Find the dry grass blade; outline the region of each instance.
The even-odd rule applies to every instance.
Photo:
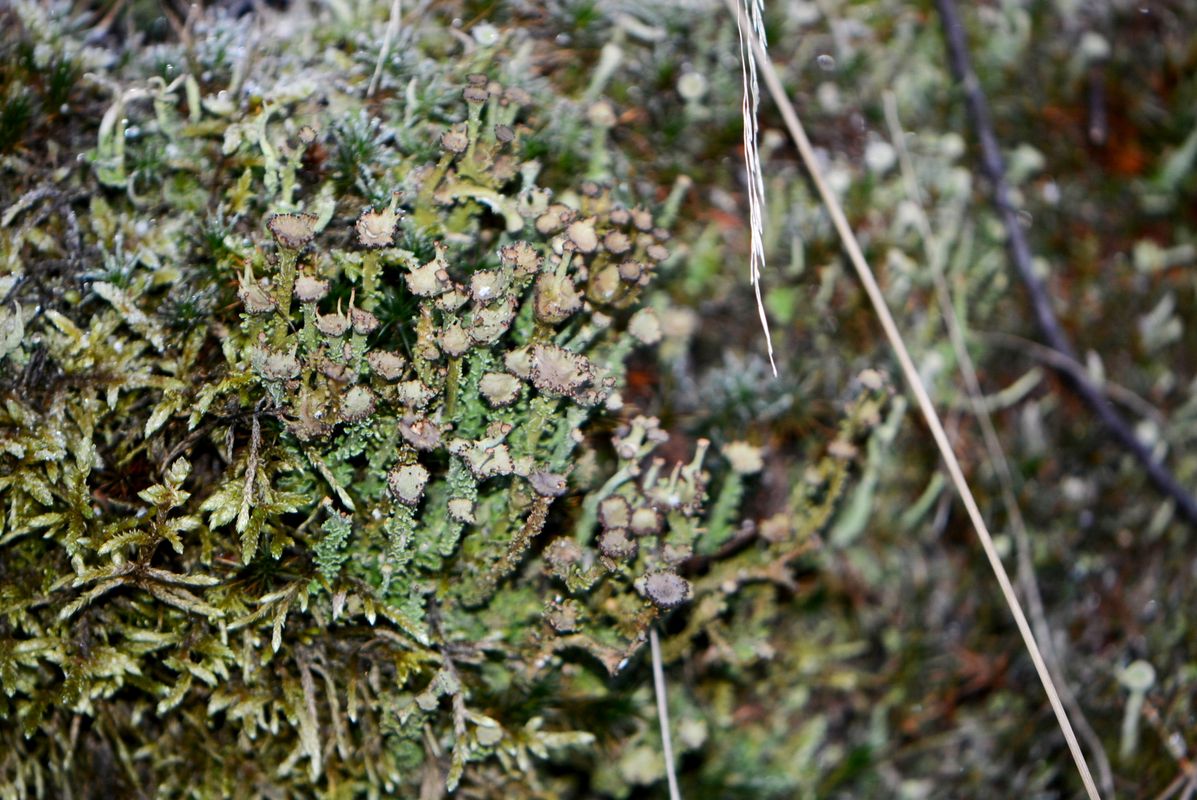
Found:
[[[872,305],[935,442],[952,482],[964,505],[1034,665],[1089,796],[1093,800],[1101,800],[1087,762],[1032,630],[948,438],[938,414],[922,381],[871,269],[836,197],[825,181],[808,138],[774,68],[757,40],[750,32],[750,44],[755,53],[764,82],[780,111],[790,134]]]
[[[373,97],[378,87],[384,65],[394,38],[398,34],[402,15],[401,0],[392,0],[387,26],[386,26],[378,60],[367,90],[367,97]]]
[[[1016,496],[1013,471],[1006,457],[984,397],[979,377],[967,346],[964,326],[958,319],[944,272],[943,255],[922,204],[921,193],[898,114],[896,96],[887,90],[883,97],[885,115],[899,160],[902,176],[915,211],[915,219],[924,248],[924,257],[931,272],[939,306],[965,385],[970,404],[981,428],[988,457],[999,480],[1002,501],[1016,547],[1018,580],[1026,600],[1033,629],[1042,645],[1044,658],[1057,685],[1061,699],[1073,718],[1097,765],[1103,791],[1110,797],[1114,793],[1112,769],[1100,739],[1090,725],[1065,678],[1060,656],[1054,644],[1032,560],[1032,543]]]
[[[763,226],[765,203],[765,191],[758,144],[759,87],[756,62],[757,50],[765,52],[765,36],[763,16],[763,0],[727,0],[736,18],[739,38],[742,73],[743,97],[742,105],[743,125],[743,139],[750,217],[751,240],[750,251],[750,277],[763,330],[765,334],[767,349],[774,376],[778,374],[760,283],[765,264],[765,255]]]
[[[672,747],[671,728],[669,720],[665,682],[659,638],[654,626],[649,633],[655,694],[662,739],[663,755],[671,800],[682,800],[677,780]]]

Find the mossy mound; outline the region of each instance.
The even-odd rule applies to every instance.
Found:
[[[5,88],[38,106],[71,104],[49,149],[21,119],[0,119],[6,173],[0,229],[1,294],[0,527],[0,785],[15,793],[192,796],[408,795],[458,789],[472,796],[556,796],[573,792],[621,793],[660,774],[640,762],[656,747],[643,682],[622,676],[665,611],[691,607],[670,652],[703,633],[740,589],[803,554],[841,492],[848,463],[826,459],[794,496],[799,507],[761,531],[738,524],[745,477],[761,469],[760,452],[742,443],[729,450],[709,509],[707,442],[678,464],[653,455],[667,438],[657,421],[624,406],[620,391],[629,354],[669,335],[641,297],[661,265],[686,256],[662,226],[656,195],[635,192],[607,136],[617,120],[604,100],[561,97],[539,79],[530,34],[486,28],[469,41],[433,20],[401,31],[371,93],[378,52],[348,20],[303,21],[259,52],[241,46],[241,21],[217,14],[198,20],[186,42],[113,52],[91,47],[39,7],[22,4],[0,14],[29,59],[88,78],[67,88],[8,70]],[[877,422],[880,392],[863,390],[844,429],[847,438]],[[566,162],[587,165],[580,175],[552,167]]]

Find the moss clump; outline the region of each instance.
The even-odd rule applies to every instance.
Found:
[[[652,713],[628,706],[632,690],[614,679],[640,652],[650,625],[690,600],[703,609],[675,642],[699,636],[737,580],[805,552],[839,495],[848,465],[828,461],[791,504],[804,510],[764,539],[737,524],[744,469],[728,470],[711,514],[706,440],[679,464],[656,455],[667,438],[658,421],[624,406],[620,391],[629,354],[662,338],[658,318],[638,305],[672,247],[647,205],[621,183],[544,184],[525,143],[568,129],[576,147],[607,147],[613,122],[529,79],[523,37],[506,33],[463,59],[444,58],[455,40],[433,24],[386,63],[378,101],[363,99],[373,66],[359,60],[352,28],[324,27],[258,60],[248,75],[227,68],[236,19],[202,19],[203,45],[165,45],[105,61],[110,96],[93,95],[87,137],[63,144],[84,156],[32,187],[3,186],[0,459],[0,786],[168,795],[409,795],[422,785],[517,797],[582,790],[604,754],[642,746]],[[30,44],[69,53],[79,46],[47,20],[17,30]],[[855,433],[876,417],[877,396],[864,394]],[[582,770],[542,769],[542,761],[576,760]],[[616,176],[625,165],[609,153],[603,167]],[[607,775],[610,792],[625,792],[628,781]]]

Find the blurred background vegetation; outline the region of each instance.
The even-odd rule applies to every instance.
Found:
[[[765,448],[765,469],[746,483],[743,520],[763,529],[828,453],[852,462],[853,479],[811,552],[767,580],[746,582],[723,608],[683,608],[667,622],[665,656],[682,791],[685,797],[1078,797],[1081,788],[1038,681],[921,421],[910,410],[880,331],[770,101],[762,102],[762,148],[768,205],[766,293],[780,375],[771,377],[747,276],[748,231],[741,134],[741,74],[735,21],[718,1],[425,0],[402,4],[405,36],[447,30],[467,51],[495,29],[525,31],[533,82],[577,103],[608,97],[618,118],[608,144],[624,180],[677,205],[671,243],[681,255],[667,263],[653,291],[666,336],[657,353],[634,355],[623,399],[669,430],[668,455],[684,458],[702,436],[720,445],[742,438]],[[770,53],[897,316],[1012,572],[1017,542],[943,323],[927,253],[939,261],[1011,468],[1061,672],[1073,692],[1109,764],[1117,797],[1151,798],[1192,792],[1197,633],[1189,623],[1197,592],[1188,528],[1063,383],[1039,345],[1026,296],[1011,268],[932,3],[777,0],[765,4]],[[1197,280],[1197,5],[1182,1],[991,0],[962,6],[976,70],[988,96],[1019,208],[1056,310],[1093,374],[1186,487],[1197,487]],[[110,0],[52,8],[84,40],[129,62],[188,36],[204,48],[237,30],[261,61],[283,52],[277,40],[317,19],[350,55],[344,69],[369,76],[390,4],[348,0],[232,2],[196,12],[180,1]],[[62,167],[75,142],[92,142],[110,95],[82,78],[83,64],[64,59],[36,65],[14,11],[0,9],[0,181],[4,208],[12,207],[35,171]],[[622,675],[626,714],[641,720],[642,733],[596,762],[580,756],[552,768],[592,774],[569,790],[577,796],[663,796],[664,788],[646,661]],[[896,392],[867,436],[850,443],[837,434],[868,369],[889,373]],[[539,144],[546,174],[570,175],[588,167],[589,150],[570,141],[567,131]],[[153,169],[154,152],[135,148],[133,169]],[[917,220],[922,207],[934,239],[928,244]],[[901,170],[908,157],[917,186]]]

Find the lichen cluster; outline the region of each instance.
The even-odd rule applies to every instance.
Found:
[[[617,795],[636,782],[633,766],[609,767],[600,756],[637,755],[653,734],[651,712],[618,677],[639,657],[650,626],[691,602],[699,610],[669,643],[673,650],[702,634],[743,584],[788,579],[776,569],[806,552],[841,492],[850,460],[825,458],[777,515],[758,527],[738,515],[745,481],[763,468],[760,448],[732,442],[716,468],[703,439],[682,460],[657,456],[669,435],[620,396],[629,355],[663,339],[662,321],[642,297],[661,265],[684,256],[654,219],[655,195],[634,192],[608,147],[616,119],[608,102],[562,98],[528,75],[529,46],[523,35],[488,30],[465,59],[446,58],[456,40],[442,30],[398,48],[386,65],[379,99],[363,99],[373,63],[351,33],[333,30],[248,66],[233,18],[204,16],[190,45],[161,45],[122,55],[84,46],[70,24],[29,3],[0,13],[39,56],[93,71],[68,95],[76,128],[49,162],[20,128],[1,142],[6,178],[0,236],[3,405],[0,414],[0,785],[9,795],[102,788],[166,796],[403,796],[431,786],[489,796],[541,796],[545,786],[578,790],[586,773]],[[590,154],[593,176],[559,174],[540,160],[565,130],[573,148]],[[855,439],[876,422],[883,392],[864,386],[844,436]],[[577,773],[541,769],[545,760],[589,763]]]

